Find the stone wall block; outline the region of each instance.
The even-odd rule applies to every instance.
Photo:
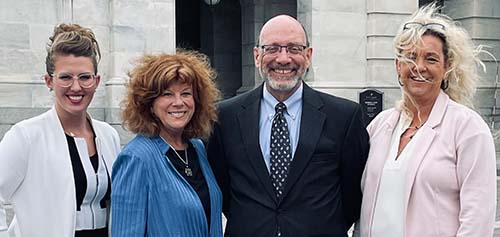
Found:
[[[372,35],[381,36],[379,35],[388,36],[394,36],[400,28],[402,23],[406,21],[410,16],[410,14],[399,14],[393,13],[389,14],[369,13],[367,19],[367,33],[369,36]]]
[[[313,16],[313,22],[319,25],[319,28],[313,28],[313,38],[319,33],[323,36],[328,35],[340,37],[341,36],[360,37],[364,37],[366,34],[366,14],[362,14],[345,12],[320,12],[317,16]]]
[[[0,125],[12,125],[21,121],[38,115],[48,110],[50,108],[18,108],[4,107],[0,107]]]
[[[34,84],[32,87],[32,106],[38,108],[50,108],[54,104],[54,100],[53,95],[54,97],[54,92],[49,92],[48,88],[45,84],[41,83],[39,84]]]
[[[367,81],[368,85],[385,86],[396,86],[398,85],[396,69],[395,68],[395,62],[392,58],[388,60],[367,60]]]
[[[95,92],[91,103],[89,106],[91,108],[105,108],[107,104],[106,90],[105,89],[104,84],[105,83],[101,84],[100,85]]]
[[[113,18],[113,24],[118,25],[138,27],[154,26],[158,26],[167,27],[172,24],[175,20],[173,7],[175,7],[174,4],[167,2],[148,2],[126,1],[114,1],[113,4],[114,13]]]
[[[368,0],[366,1],[367,11],[370,12],[386,12],[407,13],[411,13],[417,10],[418,8],[418,1],[416,0],[397,1],[391,0]]]
[[[118,125],[122,123],[121,115],[122,109],[120,108],[107,108],[105,111],[105,119],[109,124]]]
[[[23,50],[29,49],[30,45],[29,28],[29,24],[17,23],[0,23],[0,48],[21,49],[25,49]]]
[[[55,24],[60,18],[58,9],[60,2],[59,0],[29,1],[23,0],[19,1],[2,0],[0,3],[0,22],[32,23],[35,22],[40,23],[51,24]]]
[[[106,89],[106,93],[108,100],[107,108],[118,108],[122,107],[120,105],[123,99],[126,94],[126,90],[125,85],[113,84],[115,85],[107,85],[105,89]]]
[[[13,125],[8,124],[10,125],[4,124],[0,124],[0,140],[3,139],[3,138],[5,134],[12,126]]]
[[[137,28],[125,26],[116,25],[112,27],[113,40],[112,45],[113,46],[112,50],[120,52],[143,52],[146,48],[146,41],[144,32],[142,28]]]
[[[81,24],[85,27],[89,27],[94,33],[99,44],[99,47],[102,55],[110,52],[111,50],[110,45],[111,37],[111,27],[108,25],[98,25],[100,24],[85,25]],[[104,23],[106,22],[101,22]]]
[[[461,18],[471,16],[477,16],[496,17],[500,16],[500,2],[497,0],[445,0],[444,2],[445,8],[443,9],[444,13],[448,15],[453,18]]]
[[[472,38],[493,39],[500,39],[500,30],[497,29],[500,24],[500,18],[496,19],[488,18],[466,18],[459,21],[462,25],[468,32]]]
[[[176,46],[175,37],[172,36],[175,35],[174,29],[171,27],[152,27],[146,30],[146,52],[151,53],[173,53]]]
[[[141,56],[143,55],[143,52],[115,52],[110,55],[112,59],[110,63],[110,72],[109,70],[110,75],[108,76],[110,76],[109,80],[115,80],[112,78],[127,78],[127,73],[132,69],[134,65],[136,60]]]
[[[315,0],[312,4],[312,10],[315,11],[328,12],[332,11],[337,12],[343,12],[360,13],[364,14],[366,11],[366,5],[365,0],[342,1],[320,0]]]
[[[87,0],[85,1],[73,1],[73,20],[78,23],[84,26],[91,25],[99,25],[108,22],[109,18],[110,9],[109,8],[109,1],[103,0]]]
[[[483,87],[494,87],[495,85],[496,76],[497,68],[498,65],[494,62],[489,61],[491,62],[484,62],[486,69],[486,73],[482,68],[478,66],[478,71],[480,76],[480,80],[478,84],[478,86]]]
[[[18,73],[22,74],[27,73],[35,73],[39,72],[39,68],[34,68],[33,64],[36,65],[36,57],[33,52],[29,50],[7,49],[0,49],[0,54],[4,55],[0,61],[0,74],[14,74]]]
[[[111,125],[118,133],[120,138],[120,142],[122,146],[122,147],[126,145],[129,141],[135,137],[136,135],[124,129],[121,125],[117,124],[113,124]]]
[[[394,58],[393,41],[394,38],[390,36],[385,36],[383,37],[368,37],[367,42],[367,57],[370,58]]]
[[[492,54],[498,60],[496,61],[500,61],[500,41],[493,40],[477,39],[473,41],[476,46],[480,45],[484,45],[483,49],[487,51]],[[478,56],[480,56],[481,60],[486,61],[494,61],[494,60],[489,54],[485,53],[482,53]]]
[[[22,107],[26,108],[32,107],[32,97],[31,90],[32,84],[0,84],[0,101],[2,101],[2,107]]]
[[[46,54],[46,47],[49,40],[49,38],[52,34],[55,26],[54,24],[30,24],[29,27],[29,33],[30,49],[37,52],[42,52]]]

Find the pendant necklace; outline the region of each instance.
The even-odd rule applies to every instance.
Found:
[[[191,177],[193,174],[191,168],[189,166],[189,162],[187,153],[187,147],[184,153],[185,155],[185,160],[183,159],[182,158],[178,153],[173,147],[171,147],[174,152],[177,156],[185,165],[184,172],[187,176]]]
[[[186,148],[185,153],[185,161],[171,145],[170,147],[174,152],[179,159],[185,164],[184,173],[189,177],[193,176],[193,174],[191,168],[189,167],[188,152],[188,148]],[[165,143],[169,144],[161,135],[160,137]]]

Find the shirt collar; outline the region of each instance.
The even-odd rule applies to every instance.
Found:
[[[282,102],[286,105],[287,109],[286,113],[294,120],[296,119],[299,112],[302,99],[303,91],[303,83],[299,80],[300,85],[298,89],[288,98]],[[275,112],[275,107],[279,102],[267,89],[266,84],[263,87],[263,99],[265,107],[268,108],[267,113],[269,115],[269,119],[273,119]]]

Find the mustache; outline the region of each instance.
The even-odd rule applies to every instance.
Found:
[[[268,65],[269,70],[270,69],[287,70],[298,70],[299,68],[299,66],[295,65],[285,65],[275,64],[272,64]]]

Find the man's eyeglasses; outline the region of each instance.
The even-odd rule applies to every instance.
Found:
[[[439,31],[443,31],[445,30],[445,26],[439,23],[430,23],[424,24],[417,22],[409,22],[405,24],[404,23],[403,30],[423,28],[428,29],[439,32]]]
[[[284,46],[278,45],[262,45],[259,47],[263,50],[264,54],[275,54],[281,52],[281,48],[285,48],[287,53],[292,54],[299,54],[303,52],[303,50],[307,48],[307,46],[301,45],[288,45]]]
[[[95,79],[95,75],[90,73],[84,73],[76,76],[77,79],[79,84],[82,88],[90,88],[94,86],[96,81]],[[64,73],[60,73],[62,74],[55,75],[52,77],[57,79],[58,81],[59,86],[66,88],[72,86],[74,82],[75,75]]]

